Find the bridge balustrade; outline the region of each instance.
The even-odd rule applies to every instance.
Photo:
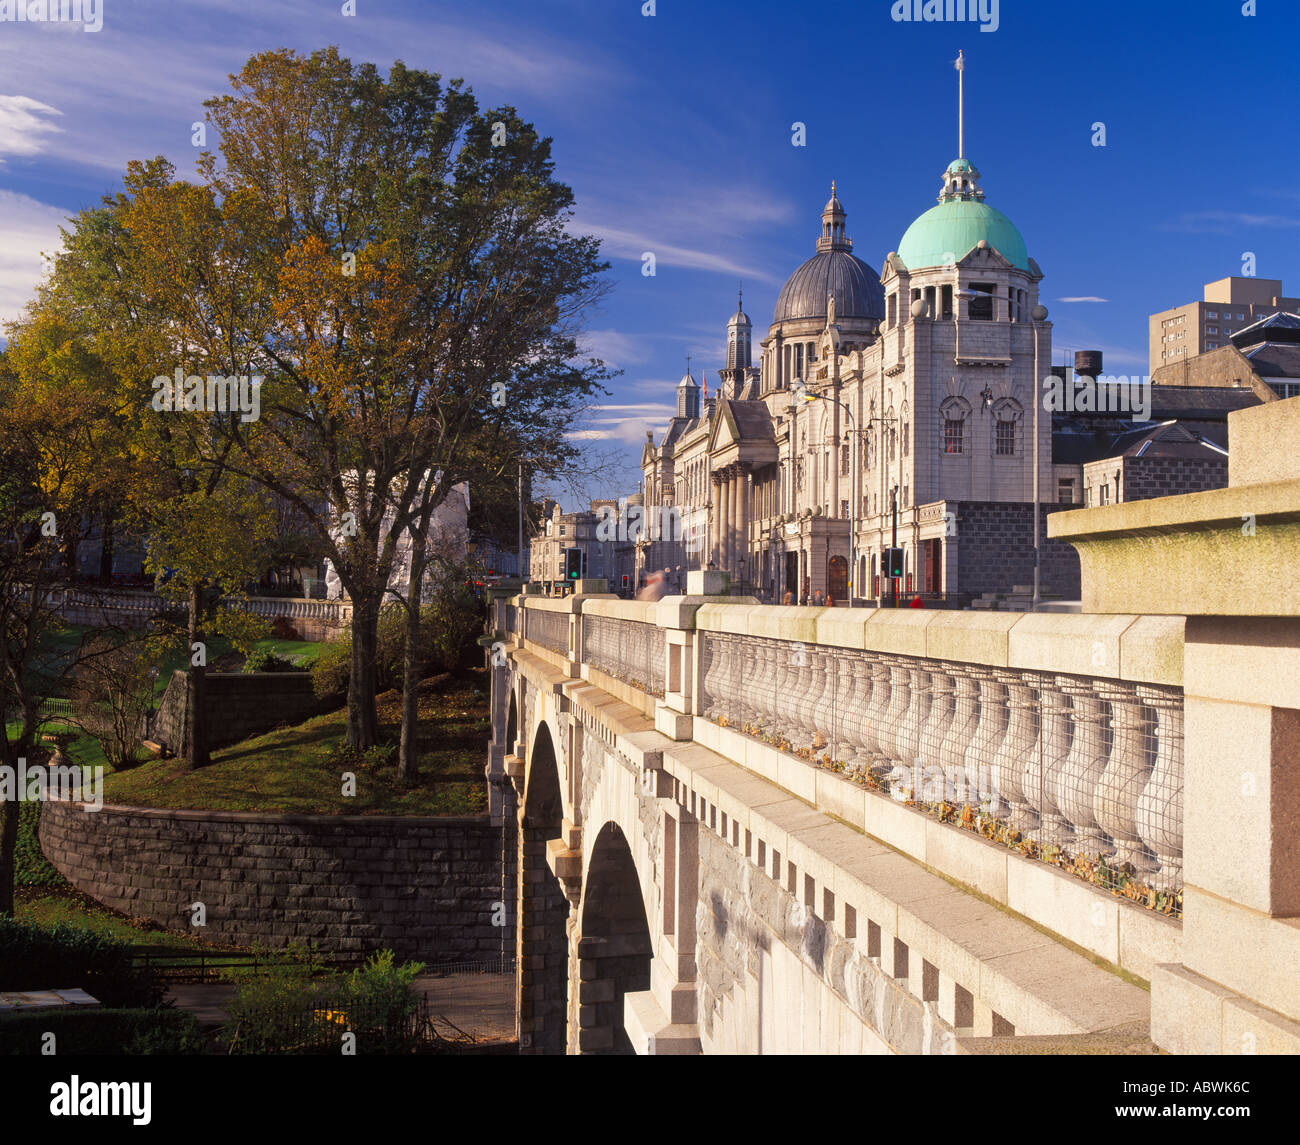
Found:
[[[605,616],[585,615],[581,618],[584,661],[613,678],[658,698],[664,697],[664,671],[665,655],[663,631],[654,624]]]
[[[765,742],[1035,857],[1040,857],[1168,915],[1179,916],[1182,879],[1183,701],[1181,689],[1069,674],[1010,669],[703,631],[701,709],[706,719]]]
[[[568,657],[570,653],[570,613],[564,612],[529,609],[526,612],[526,624],[525,635],[526,639],[562,656]]]

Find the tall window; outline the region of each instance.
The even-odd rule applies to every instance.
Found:
[[[848,475],[850,470],[850,445],[846,443],[841,446],[840,471],[841,475]]]
[[[983,283],[971,283],[971,289],[975,296],[970,298],[968,311],[970,319],[974,321],[992,321],[994,317],[994,301],[993,296],[996,289],[995,284]]]
[[[1072,504],[1074,500],[1074,484],[1072,479],[1058,479],[1058,503],[1063,504]]]
[[[951,284],[945,284],[941,286],[941,304],[942,318],[950,320],[953,316],[953,288]]]
[[[998,456],[1015,456],[1017,452],[1017,426],[1024,410],[1015,399],[1009,398],[997,399],[993,406],[994,428],[994,453]]]
[[[850,515],[849,501],[845,499],[840,502],[840,517],[843,519],[849,519]]]
[[[962,454],[966,452],[965,427],[971,411],[969,404],[962,398],[952,395],[940,405],[940,413],[943,436],[943,451],[947,454]]]
[[[960,454],[964,452],[964,419],[959,418],[945,417],[944,422],[944,452],[950,454]]]

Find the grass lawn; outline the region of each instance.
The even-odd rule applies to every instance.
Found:
[[[342,710],[258,736],[215,752],[210,767],[187,773],[178,759],[153,760],[131,770],[105,776],[105,802],[163,808],[318,814],[470,815],[487,810],[483,770],[489,729],[486,669],[475,669],[463,675],[432,678],[421,683],[419,699],[419,776],[407,790],[395,784],[395,761],[378,767],[360,766],[332,757],[346,735],[346,713]],[[397,744],[400,725],[400,694],[390,691],[379,698],[380,735],[383,742]],[[356,793],[351,797],[342,794],[344,771],[354,772]]]
[[[193,951],[234,950],[238,948],[202,942],[185,934],[163,930],[155,924],[132,919],[103,906],[70,886],[58,887],[20,887],[16,889],[15,914],[19,921],[48,926],[65,923],[94,931],[131,944],[143,950]]]

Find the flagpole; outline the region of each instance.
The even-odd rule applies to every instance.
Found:
[[[960,50],[955,65],[959,73],[959,158],[964,159],[964,52]]]

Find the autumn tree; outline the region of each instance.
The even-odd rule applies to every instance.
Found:
[[[224,465],[232,447],[220,430],[222,420],[244,416],[238,409],[162,408],[157,382],[180,375],[206,386],[207,377],[248,374],[236,347],[199,347],[153,302],[137,268],[151,259],[149,241],[191,241],[224,260],[220,215],[204,211],[204,200],[191,195],[181,204],[187,225],[168,236],[133,232],[128,223],[136,197],[172,193],[170,168],[160,161],[130,166],[125,192],[105,197],[100,207],[80,212],[63,231],[63,244],[53,271],[11,333],[13,370],[21,388],[63,413],[64,433],[55,436],[71,474],[79,476],[76,519],[111,494],[113,519],[147,540],[146,568],[155,575],[157,589],[171,607],[153,620],[185,647],[188,660],[184,760],[191,769],[209,762],[205,721],[206,642],[212,634],[225,634],[244,646],[262,630],[233,601],[261,571],[275,533],[274,507],[269,492]],[[196,326],[220,324],[220,315],[199,307],[214,298],[187,279],[179,287],[197,301],[189,316]]]
[[[549,144],[511,108],[481,109],[463,84],[395,63],[385,79],[372,64],[354,65],[330,48],[305,57],[285,49],[255,55],[232,80],[234,93],[207,101],[208,117],[220,136],[220,154],[204,153],[197,185],[139,188],[128,223],[146,257],[137,267],[142,285],[176,338],[206,355],[224,354],[266,376],[260,419],[219,425],[226,464],[293,505],[318,536],[352,602],[352,659],[348,695],[348,743],[364,751],[377,737],[374,665],[377,622],[401,535],[426,524],[457,482],[474,479],[493,445],[529,442],[557,470],[571,457],[562,430],[609,374],[599,362],[578,362],[575,332],[582,311],[602,290],[596,242],[569,232],[573,193],[555,178]]]

